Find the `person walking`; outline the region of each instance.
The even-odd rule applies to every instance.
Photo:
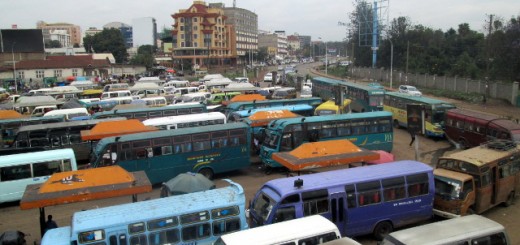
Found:
[[[58,228],[58,227],[57,223],[53,220],[53,216],[52,215],[48,215],[48,219],[45,226],[46,227],[45,231],[47,231],[51,229]]]
[[[415,140],[415,136],[416,137],[414,132],[410,131],[409,131],[411,138],[411,142],[410,140],[409,146],[411,147]]]

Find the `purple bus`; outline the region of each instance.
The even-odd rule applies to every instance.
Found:
[[[433,215],[433,200],[435,192],[433,173],[433,168],[423,163],[415,161],[399,161],[377,165],[345,169],[272,180],[265,183],[258,191],[251,202],[248,215],[251,227],[255,227],[307,216],[319,214],[329,219],[338,226],[342,236],[352,237],[371,233],[380,240],[395,228],[430,219]]]

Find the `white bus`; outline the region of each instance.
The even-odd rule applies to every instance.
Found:
[[[147,126],[153,126],[157,127],[161,130],[166,130],[182,128],[194,127],[210,125],[223,124],[227,123],[226,117],[223,113],[217,112],[210,112],[208,113],[201,113],[184,115],[153,118],[143,121],[143,124]]]
[[[507,233],[502,225],[494,221],[479,215],[470,215],[451,219],[437,222],[393,232],[386,236],[380,245],[399,245],[410,244],[433,245],[441,244],[464,245],[482,244],[505,245],[511,244],[508,237]]]
[[[254,245],[294,244],[320,244],[341,238],[340,232],[334,223],[320,215],[313,215],[315,216],[310,216],[259,227],[235,232],[221,236],[213,245],[239,245],[243,244]]]
[[[24,153],[20,154],[6,155],[0,158],[0,203],[21,200],[27,185],[43,183],[54,173],[77,170],[76,158],[72,149],[68,148],[64,149]]]

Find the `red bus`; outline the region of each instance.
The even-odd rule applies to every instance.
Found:
[[[446,137],[453,143],[457,143],[464,149],[476,146],[488,141],[495,139],[503,139],[515,141],[520,141],[520,125],[512,120],[495,115],[481,112],[457,108],[459,109],[454,109],[448,110],[446,114],[445,133]]]

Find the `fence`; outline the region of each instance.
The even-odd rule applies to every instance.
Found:
[[[486,87],[486,81],[478,80],[473,80],[465,78],[440,76],[425,74],[407,74],[400,72],[393,72],[392,87],[397,88],[400,84],[413,85],[419,87],[435,89],[440,89],[458,92],[469,93],[478,93],[484,95],[488,98],[503,99],[507,101],[513,105],[517,105],[517,99],[519,92],[519,83],[517,82],[509,83],[489,81]],[[360,79],[371,79],[387,83],[390,83],[390,71],[382,69],[363,68],[357,67],[352,67],[349,69],[352,77]]]

